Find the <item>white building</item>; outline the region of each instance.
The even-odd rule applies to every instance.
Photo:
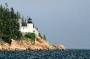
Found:
[[[20,27],[20,31],[23,33],[35,33],[37,37],[38,35],[39,37],[39,32],[37,28],[36,28],[32,22],[32,19],[28,18],[30,19],[26,20],[19,19]]]

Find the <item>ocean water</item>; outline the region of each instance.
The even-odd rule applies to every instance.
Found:
[[[68,49],[64,50],[47,50],[49,51],[44,50],[42,51],[43,50],[33,51],[0,51],[0,59],[90,59],[90,50],[80,49]]]

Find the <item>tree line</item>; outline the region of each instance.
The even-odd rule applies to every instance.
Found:
[[[19,30],[19,20],[18,19],[20,18],[20,14],[17,12],[16,14],[13,8],[8,8],[4,6],[0,5],[0,38],[4,41],[8,43],[11,43],[11,39],[14,39],[19,40],[20,39],[22,35],[20,31]]]

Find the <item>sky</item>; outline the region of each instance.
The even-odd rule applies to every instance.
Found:
[[[16,10],[14,11],[19,11],[22,17],[23,15],[26,19],[26,17],[29,16],[33,19],[34,24],[38,27],[40,32],[44,35],[45,34],[50,44],[62,44],[67,48],[82,49],[90,49],[90,0],[0,0],[0,4],[3,4],[4,5],[7,1],[9,9],[11,7],[12,7]]]

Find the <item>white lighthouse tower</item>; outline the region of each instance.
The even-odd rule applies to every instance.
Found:
[[[27,22],[27,27],[28,31],[26,32],[30,32],[33,33],[34,32],[33,28],[34,30],[34,24],[32,23],[32,19],[29,18]]]

